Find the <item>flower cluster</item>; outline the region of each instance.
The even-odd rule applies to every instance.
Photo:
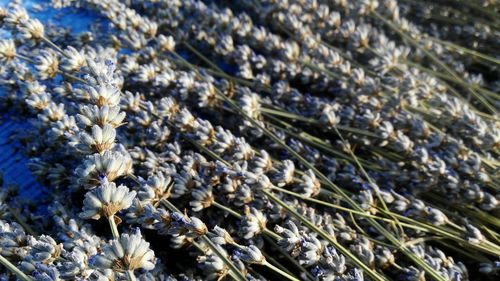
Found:
[[[495,214],[499,211],[498,176],[500,147],[498,62],[491,47],[499,38],[497,18],[490,9],[460,0],[428,5],[414,0],[306,1],[199,1],[138,1],[57,0],[38,9],[55,9],[56,13],[91,14],[94,22],[87,32],[74,33],[67,27],[34,19],[17,0],[0,9],[0,24],[8,36],[0,41],[2,91],[0,102],[6,121],[15,118],[28,128],[11,137],[30,160],[29,169],[44,188],[43,196],[27,202],[14,187],[0,186],[0,258],[0,279],[41,280],[371,280],[464,280],[498,276],[500,251]],[[491,22],[480,19],[482,15],[493,18]],[[453,2],[465,4],[459,10]]]

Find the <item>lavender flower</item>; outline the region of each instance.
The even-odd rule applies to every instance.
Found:
[[[136,195],[136,191],[131,191],[125,186],[121,185],[117,187],[113,182],[104,182],[102,185],[86,193],[85,195],[83,211],[79,216],[86,219],[92,218],[93,219],[98,219],[102,216],[108,218],[112,217],[117,213],[128,208],[132,205],[132,202]]]
[[[133,271],[138,269],[151,270],[155,267],[156,260],[155,259],[154,253],[150,248],[150,244],[143,239],[140,232],[137,228],[132,234],[121,234],[119,238],[110,242],[111,243],[105,245],[101,253],[95,256],[93,256],[90,262],[92,267],[104,270],[109,269],[120,272],[129,271]]]

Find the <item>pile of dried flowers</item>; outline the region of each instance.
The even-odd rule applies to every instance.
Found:
[[[500,270],[500,175],[500,93],[500,55],[494,46],[500,44],[500,9],[494,1],[340,0],[244,0],[240,1],[156,0],[54,0],[53,9],[80,9],[96,15],[94,30],[72,35],[67,27],[45,24],[30,15],[18,0],[0,9],[0,23],[8,36],[0,41],[1,107],[6,116],[15,116],[30,126],[15,136],[31,162],[30,169],[44,187],[43,197],[28,201],[17,194],[14,187],[0,189],[0,280],[240,280],[462,280],[498,277]]]

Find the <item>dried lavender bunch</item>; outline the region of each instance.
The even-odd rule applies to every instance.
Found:
[[[74,7],[68,11],[93,13],[96,19],[90,31],[75,35],[62,27],[36,20],[17,2],[10,3],[0,14],[9,38],[0,41],[1,75],[5,91],[0,100],[8,115],[18,117],[31,128],[17,135],[36,178],[46,187],[44,198],[38,199],[45,211],[25,206],[18,212],[9,206],[23,206],[23,200],[12,195],[1,202],[0,261],[8,270],[1,277],[28,280],[286,280],[406,280],[410,279],[463,280],[496,276],[499,251],[496,214],[498,210],[498,100],[495,59],[489,47],[495,40],[496,17],[477,4],[466,4],[463,11],[446,4],[424,12],[434,18],[450,11],[456,21],[479,21],[458,37],[423,21],[419,9],[427,9],[422,3],[408,1],[238,1],[79,1],[53,1],[54,7]],[[51,219],[43,224],[38,218],[47,211]],[[490,23],[478,20],[479,13],[493,18]],[[477,68],[471,57],[481,60],[482,68]],[[478,44],[462,43],[473,36]]]

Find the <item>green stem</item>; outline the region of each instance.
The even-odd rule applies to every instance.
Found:
[[[484,94],[493,99],[500,99],[499,95],[493,92],[483,88],[481,86],[466,82],[460,79],[457,79],[451,76],[441,72],[433,70],[429,68],[417,63],[410,60],[404,60],[404,63],[408,65],[416,68],[422,71],[435,76],[442,79],[459,85],[463,87],[473,89],[478,91]],[[464,100],[462,96],[457,96],[458,92],[453,92],[453,94],[462,100]],[[475,112],[479,114],[476,109]]]
[[[456,242],[459,244],[465,244],[479,251],[493,255],[500,254],[499,250],[494,250],[497,245],[491,245],[489,246],[472,244],[468,242],[460,236],[460,233],[448,231],[436,226],[430,225],[396,213],[379,210],[383,213],[400,220],[400,223],[403,227],[439,235]],[[372,218],[383,221],[391,222],[394,219],[384,218],[379,216],[368,214],[330,203],[320,200],[304,196],[288,190],[279,187],[273,186],[272,189],[308,201],[326,206],[332,208],[358,215],[367,218]]]
[[[247,279],[238,269],[227,256],[220,252],[218,249],[206,235],[202,235],[200,238],[204,241],[215,254],[221,259],[222,259],[230,271],[230,275],[236,280],[241,281],[246,281]],[[169,201],[163,198],[161,202],[171,211],[174,212],[180,212],[175,205],[174,205]]]
[[[337,128],[338,127],[334,127],[334,129],[337,134],[348,151],[351,155],[359,169],[367,181],[371,184],[372,188],[372,189],[375,193],[383,209],[389,214],[391,214],[386,204],[379,191],[378,185],[377,185],[371,177],[366,171],[363,166],[360,162],[357,157],[354,153],[341,134]],[[399,223],[398,219],[389,215],[390,216],[394,219],[394,221],[390,223],[396,234],[398,230],[395,226],[399,226],[399,230],[401,231],[401,236],[404,236],[404,232],[400,224]]]
[[[211,68],[220,72],[223,72],[223,70],[221,69],[214,63],[203,55],[196,49],[193,47],[188,43],[185,41],[180,42],[185,46],[192,52],[197,56],[211,67]]]
[[[8,270],[15,274],[20,280],[25,281],[33,281],[33,279],[20,270],[8,260],[1,255],[0,256],[0,263],[5,266]]]
[[[461,20],[461,25],[470,24],[474,22],[480,22],[485,25],[491,25],[497,28],[500,26],[499,24],[486,18],[470,13],[470,10],[464,9],[458,9],[455,7],[461,8],[461,6],[457,6],[455,2],[451,2],[451,7],[446,1],[442,1],[426,0],[425,1],[419,0],[401,0],[398,2],[405,2],[414,4],[418,7],[423,4],[432,12],[436,11],[438,15],[444,14],[443,12],[447,13],[452,12],[452,14],[461,14],[453,19]],[[416,17],[421,14],[413,13]],[[461,15],[464,19],[460,18]],[[426,18],[424,15],[424,21]],[[442,18],[446,18],[443,15]],[[450,19],[447,16],[446,19]]]
[[[237,218],[240,219],[243,217],[242,215],[226,206],[214,201],[212,204],[214,206],[222,210],[227,212]],[[263,233],[269,236],[275,240],[277,241],[281,239],[282,239],[282,237],[274,232],[266,228],[264,228],[263,231]]]
[[[87,81],[83,80],[83,79],[69,73],[59,70],[56,72],[60,73],[64,76],[74,80],[80,82],[84,84],[87,84]]]
[[[459,244],[463,245],[467,245],[469,247],[474,248],[482,252],[487,253],[494,256],[500,256],[500,248],[496,245],[492,245],[488,243],[488,245],[482,244],[469,243],[466,239],[460,238],[460,234],[449,230],[444,230],[439,227],[433,226],[413,220],[412,223],[423,228],[427,228],[434,233],[438,234],[455,241]],[[405,222],[406,217],[393,212],[392,215]],[[385,212],[382,209],[381,212]]]
[[[216,94],[226,102],[230,107],[239,112],[241,116],[249,121],[277,144],[283,148],[302,164],[309,169],[311,169],[318,178],[328,183],[328,186],[343,197],[348,203],[350,205],[359,211],[363,211],[363,209],[352,199],[336,185],[332,182],[313,165],[306,160],[299,154],[266,128],[247,114],[233,101],[222,93],[216,88]],[[379,233],[385,237],[396,246],[400,248],[402,252],[416,264],[421,267],[433,278],[441,281],[445,281],[444,277],[437,271],[407,248],[383,226],[373,219],[368,217],[367,220]],[[359,266],[364,269],[366,273],[376,280],[386,280],[380,274],[372,270],[368,267],[351,253],[344,248],[342,248],[348,257]],[[197,69],[179,55],[174,52],[173,54],[179,59],[186,62],[190,67],[201,79],[206,80],[206,78],[201,75]],[[329,238],[327,241],[334,241],[327,235],[325,236]],[[319,229],[309,222],[308,225],[313,225],[318,231]],[[342,247],[335,240],[335,244]],[[264,190],[265,194],[270,192]]]
[[[473,260],[475,260],[479,262],[483,262],[490,263],[492,262],[487,258],[479,253],[476,252],[470,253],[466,251],[460,247],[456,247],[456,245],[450,245],[450,244],[446,242],[441,240],[437,240],[436,242],[446,247],[447,248]]]
[[[276,186],[272,186],[271,189],[299,198],[303,200],[318,204],[329,207],[335,209],[364,217],[368,217],[387,222],[394,222],[394,219],[386,218],[374,215],[369,214],[365,212],[361,212],[335,204],[327,202],[317,199],[305,196],[285,189]],[[401,223],[402,226],[416,230],[427,232],[431,232],[427,228],[416,226],[410,223]]]
[[[136,281],[136,278],[134,272],[132,270],[128,270],[127,272],[126,270],[126,276],[128,281]]]
[[[271,240],[271,238],[264,236],[264,239],[273,245],[280,254],[291,263],[294,265],[302,272],[307,276],[306,280],[310,281],[314,281],[315,279],[310,272],[306,270],[303,266],[288,253],[283,250],[279,245],[277,245],[275,241]]]
[[[213,153],[206,149],[204,149],[207,153],[212,154],[214,155],[211,156],[214,157],[217,159],[221,160],[221,158],[217,155],[214,154]],[[456,240],[457,241],[464,242],[464,240],[456,237],[457,236],[451,237],[447,236],[450,238],[452,238]],[[484,247],[477,247],[480,248],[484,251]],[[185,65],[188,65],[189,67],[189,62],[188,64],[187,61]],[[392,215],[392,212],[389,214]],[[424,225],[425,227],[425,224],[421,224]]]
[[[219,203],[214,201],[212,204],[214,206],[226,212],[227,212],[233,216],[239,219],[243,218],[242,217],[242,215],[241,215],[235,211]]]
[[[264,266],[265,266],[278,273],[282,276],[289,280],[296,281],[300,281],[300,279],[296,278],[293,276],[284,271],[277,267],[266,261],[264,262]]]
[[[302,141],[331,155],[337,157],[344,159],[352,163],[355,160],[350,156],[345,154],[333,148],[330,144],[323,141],[323,140],[308,134],[304,132],[296,133],[291,130],[294,126],[288,123],[282,121],[272,116],[268,116],[268,118],[278,123],[282,124],[285,128],[282,127],[273,123],[267,123],[271,126],[281,130],[288,135],[292,137]],[[364,159],[359,159],[372,170],[381,171],[382,169],[375,164],[368,161]]]
[[[16,57],[29,62],[34,64],[36,63],[35,60],[32,59],[28,57],[18,54],[15,55]]]
[[[338,243],[335,238],[326,233],[301,215],[293,208],[288,205],[269,191],[264,189],[262,191],[266,196],[289,212],[290,214],[298,220],[331,244],[343,254],[347,257],[363,270],[374,280],[388,280],[385,276],[380,275],[378,272],[374,271],[362,262],[353,254],[348,250]]]
[[[43,38],[41,39],[53,48],[57,50],[60,54],[66,57],[67,57],[67,56],[59,46],[58,46],[49,39],[45,37],[41,37]]]
[[[213,202],[212,205],[224,211],[225,211],[234,216],[237,218],[241,219],[242,217],[242,215],[241,215],[235,211],[219,203],[215,202]],[[264,228],[263,233],[265,234],[271,239],[271,238],[277,241],[278,241],[283,238],[282,237],[274,232],[266,228]],[[280,274],[282,274],[282,272],[280,271],[276,271]],[[275,243],[272,239],[271,242]],[[270,268],[274,270],[276,269],[272,268]],[[278,248],[280,247],[278,246],[277,246]],[[290,279],[293,280],[295,279]]]
[[[372,14],[377,19],[381,21],[388,26],[405,40],[409,42],[416,48],[420,50],[435,63],[444,70],[449,73],[453,77],[458,80],[462,80],[457,74],[436,56],[432,53],[419,45],[413,38],[405,33],[401,30],[393,23],[386,19],[376,11],[373,11]],[[497,112],[496,108],[489,103],[486,99],[475,91],[469,88],[468,90],[486,109],[492,113],[496,114]]]
[[[451,42],[439,39],[440,38],[433,37],[429,37],[430,39],[439,43],[447,46],[453,49],[455,49],[463,52],[490,62],[500,65],[500,60],[497,59],[488,55],[466,48]]]
[[[230,261],[228,257],[219,252],[216,245],[205,235],[201,236],[201,238],[219,258],[223,259],[230,269],[230,271],[234,273],[235,277],[237,277],[236,280],[247,280],[245,276],[242,273],[242,272],[237,269],[234,264]]]
[[[301,116],[299,115],[281,110],[267,108],[263,104],[260,110],[265,113],[278,116],[311,124],[315,125],[319,127],[325,128],[324,124],[320,123],[318,120]],[[380,136],[374,133],[352,127],[345,126],[341,125],[337,125],[337,128],[340,130],[365,136],[380,139]]]
[[[120,235],[115,221],[114,215],[109,217],[108,216],[108,220],[112,234],[114,239],[119,239]]]
[[[88,84],[87,81],[84,80],[78,77],[66,72],[62,70],[58,69],[57,72],[63,75],[76,81],[78,81],[84,84]],[[35,60],[32,59],[22,55],[16,54],[16,58],[17,57],[28,62],[33,63],[31,64],[36,64]]]
[[[466,6],[471,9],[476,11],[487,16],[496,23],[500,21],[500,15],[493,10],[491,9],[480,6],[479,6],[475,3],[474,2],[476,1],[465,0],[467,1],[459,0],[458,1],[459,3]]]
[[[273,257],[270,255],[264,252],[262,252],[262,253],[267,261],[269,261],[273,264],[276,264],[277,267],[289,274],[292,274],[289,270]]]

